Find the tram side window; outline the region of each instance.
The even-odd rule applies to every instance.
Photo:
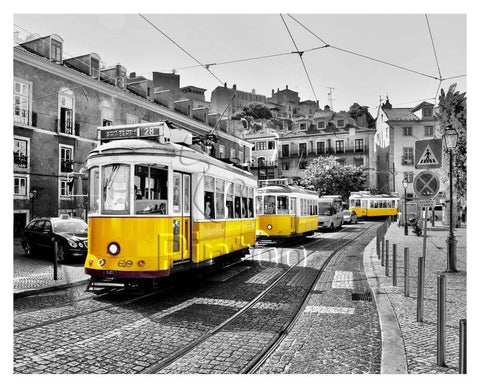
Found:
[[[256,214],[259,215],[263,214],[263,200],[262,196],[257,196],[256,199]]]
[[[286,196],[277,196],[277,214],[288,214],[288,197]]]
[[[290,198],[290,214],[295,215],[296,215],[296,198],[294,197],[292,198]]]
[[[225,197],[225,184],[224,180],[220,179],[217,178],[215,184],[216,182],[215,189],[216,189],[215,196],[215,211],[216,217],[214,218],[221,219],[225,218],[225,209],[224,205]]]
[[[100,210],[100,192],[99,171],[99,167],[95,167],[90,170],[90,177],[89,181],[90,187],[89,194],[90,192],[89,203],[89,214],[98,214]]]
[[[214,198],[214,177],[205,176],[204,181],[204,217],[207,219],[215,219]]]
[[[235,184],[234,187],[234,192],[235,196],[234,201],[234,206],[235,218],[241,218],[242,211],[241,208],[241,187],[239,184]]]
[[[264,197],[264,214],[268,215],[275,214],[276,214],[276,207],[275,200],[275,196],[274,196],[269,195]]]
[[[102,213],[107,214],[129,214],[130,212],[129,204],[130,180],[130,165],[111,164],[103,167],[102,175],[103,197],[103,206]]]
[[[249,218],[253,218],[254,216],[254,202],[253,204],[254,198],[254,191],[253,187],[249,187],[248,190],[248,216]]]
[[[248,205],[248,193],[247,188],[246,186],[242,186],[242,218],[246,218],[248,217],[247,213]]]
[[[351,202],[351,207],[353,207],[360,208],[361,206],[361,201],[356,199],[352,199]]]
[[[167,192],[168,188],[168,169],[165,167],[161,168],[136,165],[135,167],[134,184],[135,206],[135,214],[167,214],[167,202],[168,196]]]
[[[233,183],[229,182],[227,184],[226,202],[227,212],[227,218],[231,219],[234,218],[234,204],[233,187],[234,189]]]
[[[300,216],[303,216],[304,214],[304,199],[300,199]]]

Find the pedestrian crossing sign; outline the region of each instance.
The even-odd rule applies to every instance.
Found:
[[[415,167],[419,169],[427,169],[440,168],[442,164],[442,139],[430,139],[428,140],[420,140],[415,142]]]

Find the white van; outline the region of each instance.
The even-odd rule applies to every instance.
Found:
[[[339,228],[343,225],[343,218],[342,201],[341,196],[321,196],[318,201],[318,230],[324,230],[333,231]]]

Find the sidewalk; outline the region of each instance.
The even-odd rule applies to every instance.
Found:
[[[418,257],[422,256],[423,236],[417,237],[409,226],[408,236],[404,236],[404,228],[392,223],[385,236],[385,241],[389,239],[389,277],[385,276],[385,269],[376,253],[376,238],[366,247],[364,255],[364,267],[377,304],[382,333],[382,373],[406,373],[413,374],[436,373],[445,374],[458,373],[459,335],[459,319],[466,319],[466,227],[456,228],[454,232],[457,242],[457,273],[446,273],[447,263],[447,245],[446,241],[449,231],[447,226],[428,226],[425,267],[424,314],[423,322],[417,322],[417,285]],[[437,367],[437,275],[445,275],[447,280],[446,311],[446,346],[445,367]],[[404,297],[404,247],[409,247],[409,297]],[[392,285],[392,268],[393,244],[397,244],[397,286]]]
[[[90,277],[84,273],[83,263],[69,263],[58,265],[57,274],[57,280],[54,280],[54,269],[53,260],[48,260],[45,258],[30,258],[25,255],[20,244],[20,239],[16,238],[13,245],[14,261],[13,270],[14,268],[13,281],[14,298],[26,296],[68,287],[77,284],[87,284]]]

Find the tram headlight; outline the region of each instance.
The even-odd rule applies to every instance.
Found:
[[[118,255],[120,251],[120,247],[118,243],[114,242],[111,242],[108,246],[107,250],[109,254],[114,255]]]
[[[76,242],[73,240],[68,240],[68,244],[73,248],[76,248],[77,246],[77,242]]]
[[[268,224],[267,227],[268,230],[271,230],[272,229],[272,225],[270,224]]]
[[[106,261],[105,259],[101,259],[98,261],[98,265],[100,266],[104,266],[106,262]]]

